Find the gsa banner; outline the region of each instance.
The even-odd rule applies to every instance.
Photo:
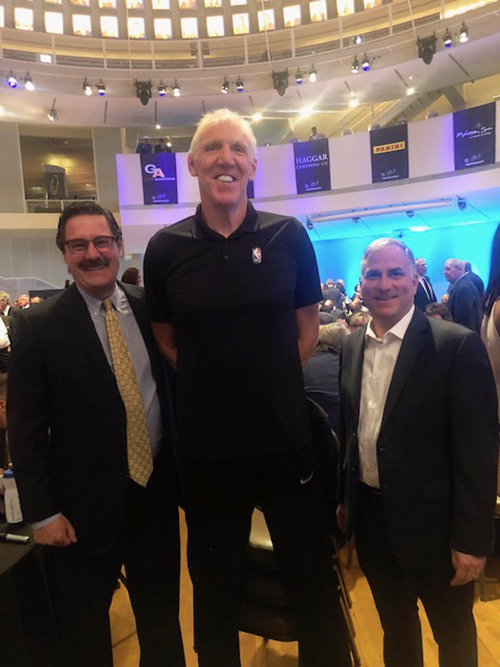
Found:
[[[455,170],[459,170],[482,165],[493,164],[495,160],[495,102],[453,113]]]
[[[320,140],[297,143],[293,143],[294,151],[295,169],[297,194],[304,194],[319,191],[326,191],[331,190],[328,139],[322,139]]]
[[[155,154],[140,154],[143,185],[144,201],[144,205],[157,204],[174,204],[178,203],[177,181],[176,168],[176,160],[175,153],[159,153]]]
[[[407,125],[403,124],[370,131],[371,158],[372,172],[372,183],[379,183],[408,178],[409,173],[408,160],[408,140]]]

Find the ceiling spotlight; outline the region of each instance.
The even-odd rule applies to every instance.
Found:
[[[165,142],[167,147],[171,148],[172,147],[172,143],[170,137],[167,136],[166,138],[166,142]]]
[[[16,88],[18,84],[17,78],[16,77],[13,73],[11,70],[7,78],[7,82],[10,88]]]
[[[263,116],[261,112],[255,112],[252,117],[252,121],[255,122],[260,122],[263,118]]]
[[[306,106],[303,106],[300,112],[301,116],[303,117],[307,117],[311,115],[314,113],[314,109],[313,106],[309,105],[304,105]]]
[[[224,81],[221,86],[221,93],[226,94],[230,93],[229,92],[229,83],[227,79],[225,76]]]
[[[172,88],[172,92],[174,97],[180,97],[181,93],[181,89],[179,84],[178,83],[176,79]]]
[[[152,96],[152,85],[151,80],[147,81],[139,81],[135,81],[136,90],[136,94],[140,101],[142,105],[146,106],[149,102]]]
[[[410,86],[411,87],[407,87],[406,91],[406,95],[409,96],[413,95],[415,92],[415,88]]]
[[[300,69],[301,68],[298,68],[295,74],[295,76],[296,84],[300,85],[303,81],[303,75]]]
[[[158,92],[159,96],[164,97],[166,94],[166,88],[165,84],[162,83],[164,82],[160,82],[160,83],[158,86]]]
[[[351,67],[351,71],[353,74],[357,74],[359,71],[360,64],[356,56],[355,57]]]
[[[313,64],[311,68],[309,71],[309,82],[313,83],[317,81],[317,77],[318,73],[316,68],[315,68]]]
[[[359,102],[355,96],[353,94],[352,97],[349,103],[349,107],[351,108],[355,108],[359,106]]]
[[[447,28],[443,36],[443,42],[445,47],[448,48],[452,46],[453,40],[451,32]]]
[[[353,39],[353,43],[356,45],[360,45],[363,41],[363,39],[361,35],[356,35]]]
[[[88,82],[87,78],[84,78],[83,87],[84,92],[86,96],[91,96],[93,93],[91,84]]]
[[[242,76],[238,76],[235,83],[237,92],[243,92],[244,88],[244,83],[241,77]]]
[[[312,221],[308,218],[306,222],[306,226],[308,230],[312,230],[314,229],[314,225]]]
[[[155,128],[156,130],[160,130],[161,129],[161,125],[160,123],[156,123]]]
[[[56,122],[54,121],[58,120],[58,116],[57,112],[55,108],[56,100],[56,98],[54,98],[52,106],[48,113],[48,117],[51,122]]]
[[[424,62],[426,65],[430,65],[436,52],[436,46],[437,38],[435,34],[425,38],[417,38],[418,55]]]
[[[25,89],[31,92],[35,90],[35,88],[32,77],[30,76],[28,72],[27,72],[25,78],[24,76]]]
[[[460,43],[466,43],[468,40],[468,29],[465,23],[463,23],[461,28],[458,34],[458,39]]]
[[[366,53],[365,54],[361,62],[361,66],[364,72],[365,70],[365,72],[369,71],[371,64],[369,59]]]
[[[273,86],[276,91],[277,91],[278,95],[283,96],[285,93],[288,86],[288,69],[281,72],[272,72]]]
[[[97,85],[96,83],[96,88],[99,95],[100,96],[104,96],[106,93],[106,88],[101,79]]]
[[[467,206],[467,202],[464,198],[460,197],[458,197],[457,204],[458,204],[458,208],[462,211],[466,210]]]

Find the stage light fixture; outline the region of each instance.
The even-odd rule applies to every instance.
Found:
[[[359,106],[359,102],[355,96],[353,94],[349,103],[349,107],[351,108],[355,108]]]
[[[310,105],[306,105],[304,106],[303,106],[300,112],[301,116],[304,117],[308,117],[314,113],[314,107]]]
[[[7,77],[7,82],[10,88],[16,88],[18,84],[17,77],[13,74],[12,70]]]
[[[317,79],[318,73],[316,68],[315,68],[313,64],[308,74],[309,76],[309,82],[313,83],[317,81]]]
[[[156,123],[155,128],[156,130],[160,130],[161,129],[161,125],[160,123]]]
[[[460,197],[458,197],[458,202],[457,200],[458,208],[462,211],[463,211],[467,209],[467,202],[464,198]]]
[[[359,73],[360,64],[356,56],[355,57],[351,67],[351,71],[354,75],[355,74]]]
[[[96,88],[99,95],[100,97],[105,96],[106,92],[106,88],[101,79],[97,85],[96,83]]]
[[[426,65],[430,65],[436,52],[436,48],[437,38],[435,34],[425,38],[417,38],[418,55],[424,62]]]
[[[88,81],[86,77],[85,76],[83,83],[83,89],[86,96],[91,96],[93,93],[92,87],[90,83]]]
[[[451,32],[447,28],[443,36],[443,41],[444,45],[446,48],[450,48],[452,46],[453,40]]]
[[[172,143],[170,137],[167,136],[166,138],[166,142],[165,142],[167,147],[171,148],[172,147]]]
[[[303,75],[300,69],[301,68],[298,68],[295,74],[296,85],[297,84],[299,85],[303,83]]]
[[[415,92],[415,91],[414,87],[411,87],[411,86],[406,89],[406,95],[409,96],[413,95]]]
[[[237,92],[240,93],[244,91],[244,83],[240,75],[238,77],[236,80],[235,84]]]
[[[358,45],[362,44],[363,40],[362,36],[360,35],[356,35],[353,39],[353,43],[356,45]]]
[[[29,73],[27,72],[25,78],[24,76],[25,89],[31,92],[35,90],[35,86],[33,82],[33,80]]]
[[[221,86],[221,93],[224,94],[228,94],[229,92],[229,83],[226,76]]]
[[[181,93],[181,89],[179,84],[178,83],[176,79],[172,88],[172,92],[174,97],[180,97]]]
[[[160,97],[164,97],[166,94],[166,88],[165,84],[162,83],[164,82],[160,82],[160,83],[158,86],[158,93]]]
[[[56,98],[54,98],[52,106],[48,113],[48,117],[51,122],[55,122],[58,118],[58,114],[55,107],[56,102]]]
[[[361,62],[361,66],[364,72],[365,70],[365,72],[369,71],[371,64],[369,59],[366,53],[365,53],[363,58]]]
[[[413,210],[407,210],[406,213],[407,217],[411,219],[412,218],[413,218],[415,214]]]
[[[263,118],[263,116],[261,112],[254,112],[252,119],[253,122],[260,122]]]
[[[140,101],[142,105],[146,106],[149,102],[152,96],[152,85],[151,80],[147,81],[139,81],[135,81],[136,90],[136,94]]]
[[[468,40],[468,29],[465,23],[466,22],[464,22],[458,34],[458,39],[460,43],[466,43]]]
[[[278,95],[283,96],[287,90],[288,84],[288,69],[281,72],[272,72],[273,87],[277,91]]]
[[[312,230],[314,229],[314,225],[310,219],[308,219],[306,223],[306,226],[308,230]]]

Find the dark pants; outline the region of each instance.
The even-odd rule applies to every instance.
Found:
[[[304,667],[347,667],[351,665],[345,623],[339,602],[335,576],[332,567],[332,540],[326,517],[318,476],[314,468],[312,451],[302,450],[246,460],[206,460],[182,458],[187,520],[189,532],[188,553],[190,571],[194,586],[195,638],[200,667],[239,667],[238,617],[243,589],[252,513],[257,503],[263,508],[288,598],[296,616],[301,660]]]
[[[360,484],[356,538],[356,545],[359,562],[371,588],[384,631],[384,662],[387,667],[423,667],[423,655],[421,627],[418,615],[417,599],[421,600],[425,609],[436,641],[439,647],[439,667],[477,667],[477,641],[475,624],[472,611],[474,592],[473,583],[457,587],[449,585],[454,573],[451,561],[451,553],[449,564],[443,563],[442,567],[427,571],[403,569],[395,555],[390,542],[381,497],[372,493],[366,485]]]
[[[125,564],[128,589],[136,621],[141,653],[140,667],[183,667],[185,663],[179,621],[179,531],[177,502],[169,497],[158,479],[154,485],[151,481],[145,490],[130,481],[123,526],[118,539],[110,551],[104,555],[91,554],[80,543],[64,548],[45,547],[44,554],[47,576],[61,648],[61,665],[75,667],[111,667],[113,663],[109,619],[109,609],[121,567]]]

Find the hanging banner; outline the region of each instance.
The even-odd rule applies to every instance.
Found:
[[[372,183],[379,183],[408,178],[409,173],[408,160],[408,140],[407,125],[403,124],[370,131],[371,158],[372,172]]]
[[[159,153],[155,154],[140,154],[143,185],[144,201],[144,205],[159,204],[174,204],[178,203],[177,179],[176,168],[176,158],[175,153]]]
[[[493,164],[495,160],[495,119],[496,113],[495,102],[453,113],[455,170],[459,170],[482,165]]]
[[[319,140],[297,143],[293,143],[294,153],[297,194],[305,194],[313,192],[331,190],[328,138]]]

